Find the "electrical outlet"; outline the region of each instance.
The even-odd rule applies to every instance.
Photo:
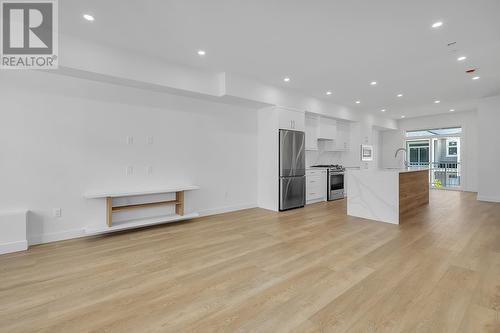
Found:
[[[147,139],[147,143],[148,145],[152,145],[154,143],[154,139],[153,136],[148,136]]]
[[[126,170],[126,174],[127,176],[131,176],[132,175],[134,170],[133,166],[127,166]]]
[[[126,142],[128,145],[132,145],[134,141],[134,140],[133,136],[127,136],[126,138]]]
[[[150,176],[153,174],[153,168],[152,166],[148,166],[147,171],[147,175]]]
[[[57,218],[63,217],[62,216],[62,209],[60,208],[54,208],[53,211],[53,216]]]

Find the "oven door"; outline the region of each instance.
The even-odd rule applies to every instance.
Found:
[[[331,200],[340,199],[344,197],[344,173],[342,172],[330,172],[328,178],[329,176],[328,183],[328,200]]]

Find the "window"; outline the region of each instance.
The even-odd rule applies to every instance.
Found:
[[[447,139],[446,146],[446,156],[449,157],[454,157],[458,156],[458,141],[457,141],[454,139]]]

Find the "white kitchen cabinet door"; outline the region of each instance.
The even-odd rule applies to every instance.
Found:
[[[306,170],[306,202],[310,203],[322,201],[326,201],[327,197],[327,174],[326,170],[320,170]]]
[[[324,117],[321,117],[319,121],[319,130],[318,137],[319,139],[328,140],[335,140],[336,136],[337,124],[336,120]]]
[[[341,122],[337,122],[336,127],[336,134],[334,140],[326,140],[323,145],[325,151],[348,151],[350,148],[350,127],[349,123]]]
[[[319,121],[318,117],[313,116],[309,115],[306,115],[305,120],[305,149],[308,150],[318,150],[318,129]]]
[[[337,130],[335,144],[336,148],[340,151],[346,151],[350,149],[350,127],[349,123],[337,122]]]
[[[305,131],[305,113],[303,112],[284,109],[279,109],[279,128],[284,129],[300,131]]]

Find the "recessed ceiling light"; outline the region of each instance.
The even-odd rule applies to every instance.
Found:
[[[359,100],[354,103],[359,104],[362,102],[360,101]]]
[[[456,59],[459,61],[463,61],[467,59],[467,57],[465,56],[461,56]]]
[[[403,94],[398,94],[397,97],[403,97]]]
[[[95,19],[92,15],[86,14],[85,15],[84,13],[83,18],[89,21],[94,21]]]
[[[434,102],[435,104],[439,104],[440,102],[440,100],[435,100]]]
[[[401,115],[401,118],[405,118],[405,115]]]
[[[437,28],[442,26],[443,24],[443,22],[439,21],[437,22],[436,22],[432,24],[432,28]]]
[[[377,82],[376,81],[372,81],[370,84],[370,85],[374,86],[372,85],[377,85]]]
[[[481,78],[478,76],[476,76],[471,79],[473,80],[477,80]]]
[[[327,90],[326,95],[331,95],[332,93],[332,91],[328,91]]]
[[[198,55],[202,56],[206,55],[206,51],[204,50],[198,50],[197,53]]]
[[[448,111],[453,112],[455,111],[455,109],[451,109]]]
[[[291,78],[290,80],[290,77],[286,77],[282,80],[285,82],[290,82]]]
[[[381,112],[386,112],[386,109],[381,109]]]

